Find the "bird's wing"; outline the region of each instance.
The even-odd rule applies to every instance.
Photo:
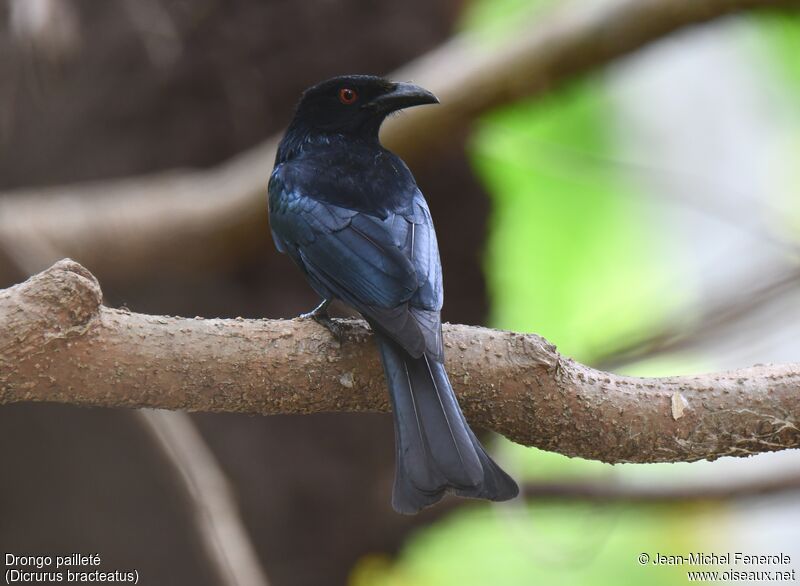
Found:
[[[421,193],[414,197],[413,205],[402,212],[387,212],[381,217],[323,202],[304,194],[295,186],[289,187],[274,176],[270,186],[270,219],[273,235],[279,248],[289,252],[308,274],[339,298],[361,312],[371,323],[393,339],[414,357],[426,354],[437,359],[443,356],[439,313],[442,303],[441,271],[435,235],[429,212]]]

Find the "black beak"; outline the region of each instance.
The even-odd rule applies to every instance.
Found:
[[[392,90],[379,96],[364,106],[385,112],[390,112],[418,105],[440,103],[434,94],[423,88],[413,84],[397,82],[393,84],[394,86]]]

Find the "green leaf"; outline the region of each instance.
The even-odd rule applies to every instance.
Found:
[[[651,229],[655,212],[650,198],[628,183],[615,158],[612,130],[613,107],[597,80],[575,86],[543,101],[515,105],[486,117],[479,126],[470,147],[474,163],[492,198],[492,214],[485,266],[492,303],[492,326],[540,333],[576,359],[589,360],[612,342],[658,326],[683,299],[668,287],[671,265],[661,252],[660,236]]]

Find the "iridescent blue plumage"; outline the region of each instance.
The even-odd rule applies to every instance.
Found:
[[[445,370],[440,315],[443,299],[442,276],[436,237],[428,205],[404,162],[379,144],[378,130],[387,113],[402,107],[435,101],[431,94],[409,84],[397,84],[370,76],[347,76],[327,81],[306,91],[279,151],[269,185],[270,222],[276,246],[294,260],[318,294],[325,300],[339,299],[359,311],[376,331],[395,415],[398,459],[393,505],[399,512],[412,513],[439,500],[448,489],[463,495],[502,501],[518,494],[516,484],[489,458],[463,418]]]

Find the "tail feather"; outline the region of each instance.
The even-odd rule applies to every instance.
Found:
[[[395,416],[396,447],[397,451],[393,506],[400,513],[414,513],[438,501],[449,491],[462,496],[495,500],[507,500],[517,495],[518,489],[514,482],[487,454],[468,425],[458,405],[443,364],[424,355],[420,358],[413,358],[393,342],[381,337],[379,344]]]

